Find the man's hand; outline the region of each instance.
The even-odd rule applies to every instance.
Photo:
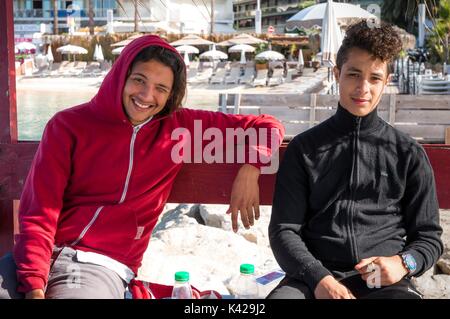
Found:
[[[356,271],[357,269],[361,275],[363,280],[368,281],[368,279],[372,280],[375,276],[379,276],[379,282],[381,286],[388,286],[398,282],[406,275],[408,274],[408,270],[404,266],[402,259],[399,255],[388,257],[372,257],[361,260],[355,267]]]
[[[43,290],[41,289],[34,289],[36,290],[31,290],[31,291],[25,294],[25,299],[45,299],[45,295]]]
[[[317,285],[314,291],[315,298],[318,299],[356,299],[350,291],[345,286],[340,283],[332,276],[328,275],[321,280]]]
[[[240,212],[243,225],[247,229],[254,224],[254,220],[259,218],[260,214],[259,209],[259,189],[258,180],[260,173],[259,169],[249,164],[244,164],[240,169],[233,183],[231,194],[230,206],[227,212],[227,214],[231,213],[232,226],[235,233],[238,229],[238,212]]]

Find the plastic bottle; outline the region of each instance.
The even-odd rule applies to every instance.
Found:
[[[240,264],[240,275],[237,281],[236,297],[239,299],[253,299],[257,298],[258,294],[258,289],[257,284],[255,280],[254,269],[254,264]]]
[[[175,283],[173,287],[171,299],[192,299],[193,297],[192,293],[192,289],[189,282],[189,272],[184,271],[180,271],[175,273]]]

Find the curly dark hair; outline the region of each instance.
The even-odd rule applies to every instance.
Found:
[[[366,51],[376,58],[378,58],[384,62],[387,62],[388,70],[388,74],[393,71],[393,59],[398,56],[402,48],[402,42],[398,34],[394,29],[392,25],[383,22],[379,25],[375,26],[371,25],[368,20],[360,20],[360,21],[350,26],[347,31],[346,35],[338,52],[336,60],[337,68],[340,70],[348,58],[348,54],[349,50],[355,47]]]
[[[183,61],[177,53],[159,46],[149,46],[139,52],[132,62],[128,72],[128,76],[137,62],[146,62],[151,60],[155,60],[171,68],[174,76],[174,80],[171,94],[163,110],[158,115],[165,115],[173,113],[182,107],[182,102],[185,96],[187,83],[186,72],[186,67]]]

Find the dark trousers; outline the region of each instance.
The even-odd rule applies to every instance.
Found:
[[[378,288],[369,288],[364,280],[362,280],[360,276],[353,276],[341,281],[342,284],[348,288],[357,299],[422,299],[422,295],[417,290],[411,282],[410,279],[405,278],[398,282],[392,285]],[[275,289],[271,291],[267,297],[267,299],[314,299],[314,293],[305,283],[290,277],[285,277]]]

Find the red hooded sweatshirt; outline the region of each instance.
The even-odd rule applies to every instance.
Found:
[[[174,180],[182,164],[172,161],[171,150],[180,140],[172,140],[171,135],[176,128],[185,128],[194,135],[194,120],[201,120],[203,131],[212,127],[218,128],[225,135],[226,128],[261,128],[276,129],[277,148],[281,142],[284,132],[282,125],[274,118],[266,115],[258,116],[244,116],[188,109],[183,108],[167,116],[156,116],[143,125],[134,127],[127,118],[122,105],[122,94],[128,70],[135,56],[145,47],[156,45],[177,52],[174,48],[156,36],[144,36],[135,40],[125,48],[105,78],[97,94],[90,102],[64,110],[56,114],[47,124],[40,144],[34,159],[21,196],[19,214],[20,229],[14,250],[19,286],[17,291],[25,293],[34,289],[45,289],[49,274],[50,260],[54,246],[70,246],[75,249],[105,255],[127,266],[136,274],[149,241],[153,229],[170,193]],[[271,152],[270,148],[255,146],[258,152]],[[261,162],[251,164],[261,168]]]

